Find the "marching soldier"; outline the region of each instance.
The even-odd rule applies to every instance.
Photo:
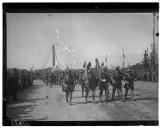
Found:
[[[113,85],[112,99],[113,100],[114,100],[114,96],[117,89],[118,94],[122,100],[122,83],[123,75],[120,71],[119,65],[118,68],[117,66],[114,74],[113,77],[114,82]]]
[[[134,76],[131,70],[128,69],[127,72],[127,74],[125,78],[126,82],[124,86],[125,90],[125,100],[127,100],[128,90],[131,89],[132,91],[132,97],[133,97],[134,83]]]

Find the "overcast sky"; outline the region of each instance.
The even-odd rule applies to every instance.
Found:
[[[108,66],[111,64],[115,66],[119,65],[121,68],[122,64],[122,52],[124,47],[125,57],[125,66],[129,65],[135,64],[141,61],[143,57],[144,49],[149,48],[150,50],[150,45],[153,39],[152,35],[153,29],[153,16],[150,12],[149,14],[145,13],[106,13],[52,13],[49,17],[49,14],[45,13],[8,13],[7,16],[7,68],[13,67],[24,68],[30,69],[33,65],[35,69],[36,68],[41,68],[45,59],[47,60],[47,54],[51,53],[51,48],[53,43],[56,43],[56,52],[59,62],[62,67],[69,65],[74,68],[82,68],[84,61],[91,61],[93,66],[95,65],[94,60],[96,57],[99,59],[100,63],[105,60],[106,53],[108,58]],[[64,48],[69,45],[73,48],[73,51],[69,53]],[[44,67],[52,66],[51,56],[48,62]]]

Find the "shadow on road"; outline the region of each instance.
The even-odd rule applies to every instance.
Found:
[[[85,104],[95,104],[107,102],[108,101],[103,101],[105,100],[101,101],[93,101],[81,102],[72,102],[71,106],[72,105]]]
[[[9,104],[7,105],[17,104],[29,102],[35,102],[41,100],[46,100],[47,98],[45,96],[44,98],[40,98],[32,99],[19,99],[16,101],[12,101],[6,104]]]
[[[10,108],[7,112],[7,116],[10,117],[12,117],[11,120],[20,119],[31,117],[30,114],[31,112],[32,114],[33,109],[38,105],[28,105],[24,104],[26,105],[20,105],[20,104],[17,106],[13,105],[15,106],[11,107]]]
[[[78,97],[72,97],[72,99],[85,98],[81,96],[76,96]]]
[[[136,101],[145,100],[151,100],[158,101],[158,98],[152,97],[140,97],[138,98],[132,99],[132,101]]]

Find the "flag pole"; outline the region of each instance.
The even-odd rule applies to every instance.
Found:
[[[124,59],[125,57],[124,52],[124,48],[123,51],[123,70],[124,68]]]

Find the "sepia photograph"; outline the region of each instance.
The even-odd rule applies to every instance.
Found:
[[[74,5],[62,4],[50,4],[54,7],[44,5],[45,9],[41,8],[36,10],[41,4],[34,6],[34,4],[23,5],[3,3],[3,95],[3,125],[14,125],[12,126],[26,125],[97,125],[116,125],[117,122],[120,125],[138,125],[142,123],[142,125],[158,125],[159,119],[158,113],[159,67],[158,45],[159,39],[159,20],[158,3],[150,3],[156,6],[150,9],[147,3],[147,10],[135,9],[129,7],[125,11],[125,4],[119,8],[114,7],[114,3],[107,11],[106,3],[96,4],[92,9],[89,3],[84,10],[80,6],[77,10]],[[68,120],[71,123],[67,124]]]

